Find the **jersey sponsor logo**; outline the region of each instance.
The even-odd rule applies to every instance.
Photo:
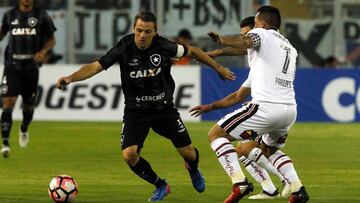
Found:
[[[145,70],[141,70],[135,71],[130,72],[130,77],[135,79],[138,78],[153,77],[157,75],[161,72],[161,67],[157,68],[154,68]]]
[[[148,95],[150,96],[140,96],[142,97],[137,96],[136,98],[137,102],[152,101],[160,101],[165,97],[165,93],[164,92],[158,95],[152,96]]]
[[[34,17],[30,17],[28,20],[28,25],[31,27],[35,27],[37,24],[38,20]]]
[[[10,25],[18,25],[19,24],[19,20],[17,19],[16,19],[10,23],[12,24]]]
[[[159,66],[161,62],[161,56],[158,54],[154,54],[150,56],[150,60],[153,65],[155,66]]]
[[[12,31],[12,35],[36,35],[37,33],[36,34],[36,29],[30,28],[13,28]]]
[[[275,80],[275,84],[276,84],[283,87],[288,88],[292,88],[293,84],[293,82],[291,81],[276,77]]]
[[[133,59],[128,63],[130,67],[131,66],[138,66],[140,61],[138,60],[140,59],[135,59],[137,58]]]
[[[12,57],[13,59],[20,60],[24,60],[33,59],[34,57],[34,55],[32,54],[13,54]]]

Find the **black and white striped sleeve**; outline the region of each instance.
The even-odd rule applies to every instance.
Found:
[[[260,47],[261,43],[261,39],[259,35],[255,33],[248,33],[247,36],[251,37],[251,38],[253,42],[253,47],[255,48]]]

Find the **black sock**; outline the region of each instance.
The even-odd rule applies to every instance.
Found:
[[[188,165],[188,169],[189,171],[193,171],[198,170],[199,155],[199,151],[195,148],[194,149],[196,153],[196,157],[195,160],[190,160],[192,161],[186,160],[184,159]]]
[[[131,170],[138,175],[138,176],[151,184],[156,185],[154,186],[159,187],[165,184],[165,182],[152,170],[151,166],[146,160],[141,157],[140,157],[138,162],[137,162],[135,166],[130,166]]]
[[[33,119],[34,109],[30,110],[31,111],[27,110],[23,110],[23,120],[21,124],[21,128],[20,126],[22,132],[27,132],[28,127],[32,120]]]
[[[3,109],[3,111],[1,115],[1,125],[2,143],[5,145],[9,146],[9,140],[10,132],[12,124],[12,109]]]

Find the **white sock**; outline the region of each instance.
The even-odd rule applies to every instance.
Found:
[[[255,163],[255,162],[248,159],[244,156],[238,159],[244,164],[245,168],[249,173],[261,186],[263,191],[265,191],[269,193],[269,194],[273,194],[277,189],[270,178],[266,170],[261,167]]]
[[[269,159],[272,163],[277,169],[284,177],[286,182],[290,185],[291,191],[294,192],[298,191],[302,185],[302,184],[299,178],[292,162],[290,158],[280,150],[277,150],[274,154],[269,157]]]
[[[266,170],[274,175],[278,176],[280,180],[281,178],[282,180],[282,173],[281,175],[278,171],[271,163],[263,154],[261,149],[259,148],[255,148],[251,150],[248,156],[249,159],[255,162],[260,166]]]
[[[212,149],[214,150],[217,156],[220,163],[228,175],[231,179],[233,184],[243,182],[245,181],[245,176],[242,171],[240,165],[238,161],[238,157],[234,147],[227,138],[217,138],[210,144]]]

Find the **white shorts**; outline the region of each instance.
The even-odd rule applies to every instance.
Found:
[[[248,103],[248,104],[239,109],[238,109],[233,112],[226,115],[221,119],[217,123],[220,127],[236,140],[245,140],[253,138],[254,134],[250,133],[244,133],[253,131],[260,135],[262,135],[262,139],[265,144],[272,147],[276,147],[280,148],[284,146],[287,135],[289,130],[294,123],[296,119],[297,113],[296,105],[292,105],[271,103],[260,103],[256,104],[252,103]]]

